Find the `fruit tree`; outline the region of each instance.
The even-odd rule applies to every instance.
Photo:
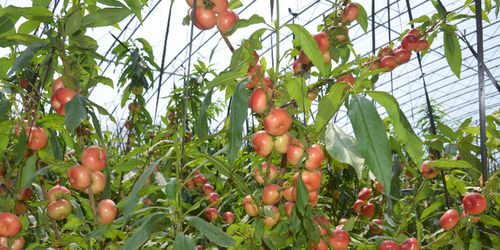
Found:
[[[367,1],[326,0],[328,7],[311,29],[289,8],[294,22],[283,22],[283,5],[289,1],[258,1],[270,4],[271,18],[258,9],[249,16],[243,11],[257,1],[201,0],[170,1],[163,53],[161,57],[146,38],[126,39],[122,36],[134,19],[142,27],[159,2],[143,0],[34,0],[27,6],[8,0],[5,6],[0,5],[0,123],[0,249],[500,249],[500,151],[500,110],[493,104],[500,91],[493,61],[484,60],[490,36],[482,31],[498,23],[499,1],[427,1],[430,13],[413,16],[411,1],[406,1],[409,22],[391,29],[390,4],[387,0],[389,38],[377,51],[375,0],[369,16]],[[428,74],[440,74],[445,70],[428,69],[425,62],[437,56],[452,80],[474,79],[480,97],[473,100],[480,111],[472,117],[461,117],[439,105],[429,95]],[[421,77],[412,82],[424,91],[420,118],[415,119],[396,92],[408,65],[417,67]],[[181,28],[189,38],[184,49],[189,55],[175,71],[167,72],[166,55],[181,43],[169,30],[171,22],[184,24]],[[372,52],[358,47],[357,33],[372,34]],[[220,40],[213,49],[195,42],[196,37],[208,35]],[[98,33],[106,28],[113,44],[105,54]],[[472,41],[462,25],[473,23],[476,41]],[[196,51],[207,51],[209,58],[194,59]],[[381,84],[390,78],[391,90]],[[450,92],[449,100],[461,98]],[[105,72],[113,64],[113,73]],[[107,106],[97,96],[113,105]],[[217,54],[222,45],[225,52]]]

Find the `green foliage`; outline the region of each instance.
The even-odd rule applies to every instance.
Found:
[[[159,229],[157,225],[160,219],[164,217],[164,213],[154,213],[147,216],[143,219],[143,223],[133,232],[131,236],[124,244],[122,249],[133,250],[141,248],[146,241],[147,241],[150,236],[150,234]]]
[[[371,91],[367,94],[386,109],[397,137],[400,142],[405,146],[407,151],[409,155],[416,164],[416,165],[420,165],[423,155],[422,148],[423,144],[417,136],[413,130],[409,122],[404,114],[399,107],[399,105],[395,98],[387,93],[375,91]]]
[[[198,217],[190,216],[189,215],[186,219],[190,224],[198,230],[206,237],[211,241],[219,246],[224,247],[229,247],[233,245],[234,245],[234,240],[221,230],[213,225]]]
[[[83,17],[81,24],[84,27],[89,27],[87,28],[96,27],[100,27],[115,24],[121,21],[131,14],[130,9],[126,8],[103,8],[103,9],[95,11]]]
[[[357,4],[357,5],[359,9],[359,14],[357,18],[357,22],[359,23],[362,28],[364,32],[367,32],[368,26],[368,16],[365,9],[364,8],[361,4]]]
[[[77,94],[79,95],[75,95],[75,96],[72,100],[65,104],[65,108],[66,114],[64,121],[67,128],[71,131],[75,131],[75,130],[87,116],[87,112],[84,105],[85,105],[85,97],[81,95]]]
[[[325,63],[323,62],[323,58],[317,44],[310,33],[302,26],[295,24],[287,24],[286,26],[292,31],[295,36],[295,40],[299,43],[298,44],[307,56],[311,61],[313,65],[317,67],[321,75],[326,76],[327,72]]]
[[[447,61],[453,73],[460,79],[461,68],[462,64],[462,50],[459,43],[458,38],[455,32],[456,28],[452,26],[448,25],[446,26],[442,26],[443,31],[443,35],[445,55]]]
[[[265,19],[258,15],[253,15],[248,19],[239,19],[230,30],[227,31],[225,35],[228,36],[232,35],[236,30],[243,28],[248,27],[252,25],[259,24],[266,24]]]
[[[227,156],[229,161],[230,165],[233,166],[237,156],[242,144],[243,128],[244,121],[247,117],[248,107],[248,95],[245,91],[246,86],[247,82],[243,81],[237,84],[233,98],[231,103],[230,110],[229,125],[227,134],[229,143],[229,147]]]
[[[344,99],[344,90],[345,84],[335,84],[329,91],[326,95],[321,98],[318,105],[318,114],[317,112],[315,127],[316,125],[316,132],[321,132],[324,128],[337,112],[341,105]]]
[[[119,42],[112,52],[116,57],[115,66],[120,67],[118,80],[103,76],[99,43],[89,32],[97,27],[119,28],[118,24],[134,14],[141,23],[146,0],[107,0],[63,1],[52,14],[51,0],[33,0],[33,7],[8,6],[0,10],[0,47],[10,49],[10,55],[0,58],[0,80],[3,92],[0,96],[0,204],[1,210],[19,214],[23,229],[16,235],[25,237],[25,249],[50,248],[128,249],[194,249],[197,244],[205,248],[252,249],[303,249],[329,237],[320,235],[319,224],[330,232],[343,222],[342,229],[350,234],[350,248],[376,249],[382,240],[391,238],[400,243],[408,237],[416,237],[424,249],[453,248],[499,248],[498,236],[499,171],[493,172],[485,183],[481,183],[478,138],[481,130],[470,119],[451,125],[440,106],[432,104],[437,133],[431,136],[427,106],[421,110],[417,136],[395,98],[388,93],[373,90],[380,74],[385,74],[384,70],[368,71],[367,66],[374,58],[359,56],[349,38],[341,42],[336,39],[350,24],[340,23],[343,5],[336,5],[317,29],[330,35],[330,55],[337,64],[325,63],[312,34],[299,24],[279,26],[277,21],[271,27],[259,14],[239,20],[227,35],[251,26],[258,28],[237,44],[224,72],[216,72],[210,64],[201,60],[194,62],[192,70],[173,83],[174,89],[165,98],[168,104],[163,111],[159,105],[160,123],[148,111],[150,93],[161,88],[155,81],[160,71],[152,44],[144,38]],[[312,171],[309,160],[318,156],[306,149],[298,166],[290,166],[286,155],[275,150],[265,158],[255,154],[247,140],[254,131],[260,130],[266,113],[248,115],[248,72],[254,52],[259,54],[263,73],[273,81],[273,94],[268,101],[270,107],[284,106],[293,118],[291,136],[300,140],[305,149],[320,143],[326,158],[315,171],[321,171],[320,189],[308,192],[310,183],[298,176]],[[464,10],[474,10],[473,1],[467,0],[462,8],[448,12],[438,1],[432,1],[438,14],[424,15],[413,20],[430,44],[439,35],[443,34],[446,59],[455,75],[460,76],[462,57],[457,35],[458,23],[475,18]],[[83,163],[82,151],[93,144],[106,149],[107,163],[102,172],[106,178],[104,191],[91,195],[70,186],[66,171],[70,166]],[[461,199],[469,192],[480,192],[487,199],[487,209],[480,215],[464,215],[452,231],[441,230],[437,220],[449,206],[462,211]],[[68,187],[71,193],[63,197],[71,202],[73,211],[65,220],[55,221],[47,216],[46,192],[57,184]],[[290,204],[281,199],[275,205],[281,214],[275,226],[268,226],[273,210],[263,203],[263,187],[272,183],[284,188],[293,187],[296,195],[290,215],[285,214]],[[98,85],[116,88],[122,107],[132,104],[125,120],[117,119],[111,111],[91,101],[91,90]],[[74,89],[78,94],[65,105],[66,115],[62,116],[49,110],[54,76],[62,76],[65,86]],[[277,61],[280,66],[268,64],[262,41],[267,33],[283,33],[283,29],[290,29],[295,37],[293,44],[280,43]],[[500,146],[500,116],[497,112],[487,116],[488,156],[493,162]],[[118,217],[109,225],[98,225],[97,202],[109,198],[117,203]],[[372,188],[370,202],[376,206],[375,215],[369,218],[352,210],[362,187]],[[27,148],[34,139],[24,132],[24,121],[43,129],[49,138],[44,149],[34,151]],[[441,158],[428,164],[443,175],[430,181],[420,176],[419,168],[422,161],[436,156],[423,154],[430,149],[437,150]],[[278,176],[261,184],[256,181],[255,172],[264,162],[275,164]],[[313,62],[301,72],[291,73],[288,61],[299,54],[302,49]],[[349,135],[332,120],[346,110],[355,134]],[[259,211],[256,216],[247,216],[241,200],[251,194]],[[366,33],[369,24],[366,10],[358,3],[360,12],[357,21]],[[335,77],[351,72],[356,78],[354,86],[336,82]],[[202,217],[209,207],[217,208],[219,219],[209,222]],[[30,188],[34,195],[25,202],[17,196],[22,188]],[[483,17],[499,7],[489,0],[484,2]],[[374,218],[383,219],[382,235],[373,232]],[[222,220],[223,213],[230,211],[236,216],[233,225]],[[207,192],[217,193],[220,197],[214,205],[209,203]],[[383,123],[374,102],[388,113]],[[451,204],[446,204],[442,180],[446,183]],[[230,2],[231,10],[243,6],[240,0]],[[318,93],[317,99],[309,100],[308,92]],[[21,80],[29,80],[29,87],[20,87]],[[318,205],[311,203],[317,191]],[[223,113],[230,98],[229,113]],[[248,125],[248,134],[244,134],[245,121]],[[319,222],[324,215],[328,223]]]
[[[17,57],[9,71],[8,75],[12,75],[13,74],[17,71],[22,69],[26,67],[31,61],[36,52],[48,44],[45,42],[38,42],[40,43],[35,43],[28,46],[25,51],[24,51]]]
[[[365,98],[360,96],[356,96],[351,99],[348,109],[348,116],[351,121],[356,138],[356,145],[361,155],[365,158],[367,166],[382,183],[386,190],[391,190],[391,180],[390,176],[391,170],[391,154],[385,128],[375,108],[371,102]]]
[[[355,169],[357,177],[361,179],[364,163],[364,158],[360,156],[354,139],[343,131],[343,130],[333,123],[329,123],[326,129],[325,135],[325,139],[326,149],[331,157],[338,161],[351,165]]]
[[[191,249],[195,249],[196,247],[191,239],[183,234],[177,234],[174,244],[174,250],[180,250]]]

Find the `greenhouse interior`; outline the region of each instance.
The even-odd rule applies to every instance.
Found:
[[[500,249],[500,0],[286,0],[0,0],[0,250],[41,249],[162,249],[185,250],[218,249],[309,249],[313,250],[376,249]]]

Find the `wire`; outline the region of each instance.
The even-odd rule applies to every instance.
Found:
[[[155,108],[154,123],[156,123],[157,114],[159,101],[160,95],[160,91],[162,84],[163,72],[164,74],[165,68],[165,61],[166,55],[167,43],[169,35],[170,26],[171,22],[172,9],[174,1],[175,0],[171,0],[168,17],[167,25],[165,33],[163,49],[162,56],[161,66],[159,76],[159,81],[158,85],[156,103]]]

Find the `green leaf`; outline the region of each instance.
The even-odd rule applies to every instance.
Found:
[[[99,114],[107,116],[112,122],[116,124],[117,122],[114,116],[111,115],[108,110],[101,106],[96,103],[92,102],[91,100],[87,99],[87,101],[91,106],[96,108],[99,113]]]
[[[479,250],[483,249],[482,240],[480,237],[479,233],[476,227],[475,229],[474,227],[473,236],[470,242],[469,250]]]
[[[125,5],[117,0],[97,0],[97,2],[110,6],[119,7],[126,7]]]
[[[287,247],[288,246],[287,242],[287,238],[283,237],[282,236],[282,235],[277,232],[272,231],[265,235],[263,239],[265,243],[269,246],[269,243],[277,247],[271,248],[272,249],[283,249]]]
[[[396,99],[388,93],[384,92],[374,91],[370,91],[366,93],[378,103],[383,106],[388,114],[392,124],[394,128],[394,131],[399,141],[404,144],[408,153],[417,166],[420,166],[423,156],[423,144],[411,127],[411,125],[402,111]]]
[[[434,168],[446,170],[453,169],[472,169],[476,170],[469,162],[462,160],[452,160],[440,159],[438,160],[429,162],[429,166]]]
[[[421,185],[418,192],[415,197],[416,201],[421,201],[427,198],[429,195],[431,191],[430,184],[428,181],[424,181]]]
[[[298,212],[302,215],[306,214],[305,213],[306,207],[308,203],[309,199],[309,194],[303,182],[302,177],[302,170],[301,172],[300,170],[297,184],[296,199],[295,207],[296,207]]]
[[[465,181],[452,175],[446,175],[445,178],[446,183],[449,191],[450,191],[450,193],[455,191],[459,194],[463,196],[464,195],[467,193],[467,186]]]
[[[255,228],[254,232],[254,236],[259,244],[262,240],[264,235],[264,226],[262,218],[258,218],[255,220],[255,224],[254,228]]]
[[[53,21],[53,17],[52,12],[48,9],[44,7],[17,7],[11,5],[2,10],[4,10],[5,15],[10,15],[16,17],[22,16],[29,20],[35,20],[47,23],[51,23]]]
[[[9,58],[3,57],[1,58],[0,59],[0,79],[2,79],[6,78],[8,70],[12,67],[12,62]]]
[[[454,237],[453,241],[452,239],[453,249],[464,249],[464,243],[462,239],[459,234],[455,234]]]
[[[8,146],[10,138],[9,137],[11,134],[11,130],[10,121],[2,121],[4,122],[0,122],[0,160],[2,160],[4,156],[4,153]]]
[[[204,99],[201,106],[198,118],[198,125],[196,128],[196,133],[199,139],[202,139],[208,136],[208,120],[207,111],[209,107],[212,102],[212,97],[213,89],[212,89],[210,90],[209,90]]]
[[[141,2],[138,0],[125,0],[126,3],[128,7],[132,10],[142,24],[142,18],[141,11],[143,6]]]
[[[248,19],[240,19],[235,23],[231,29],[227,31],[225,35],[228,36],[232,35],[235,31],[241,28],[243,28],[256,24],[266,23],[265,22],[264,18],[258,15],[254,14]]]
[[[185,218],[190,224],[200,231],[200,233],[204,235],[212,242],[219,246],[224,247],[230,247],[235,244],[235,240],[217,227],[213,225],[198,217],[193,216],[189,216]]]
[[[347,222],[342,228],[343,230],[347,232],[351,231],[354,227],[356,223],[356,217],[350,217]]]
[[[45,42],[38,42],[40,43],[35,43],[28,46],[16,59],[12,65],[12,66],[8,74],[10,76],[19,70],[23,70],[31,61],[36,52],[37,52],[42,48],[48,44]]]
[[[493,226],[500,227],[500,221],[497,219],[493,217],[483,213],[480,217],[480,221],[484,223],[485,224]]]
[[[133,158],[126,161],[120,161],[120,165],[116,164],[113,170],[119,173],[124,172],[129,172],[140,167],[145,165],[146,164],[144,161],[137,158]]]
[[[462,53],[458,38],[455,32],[447,32],[446,29],[443,34],[443,38],[445,54],[446,59],[453,73],[459,78],[460,78],[462,62]]]
[[[452,141],[456,140],[459,136],[459,134],[454,132],[451,128],[446,125],[445,124],[438,121],[437,122],[437,127],[440,132],[445,136]]]
[[[39,27],[41,22],[39,21],[29,20],[20,25],[18,29],[18,33],[25,34],[29,34],[35,30]]]
[[[24,45],[28,46],[35,43],[40,43],[45,41],[37,36],[22,34],[17,33],[13,34],[6,33],[4,34],[0,34],[0,47],[5,47],[17,45]]]
[[[65,104],[65,109],[66,113],[64,121],[66,126],[68,130],[73,131],[76,129],[87,116],[87,112],[84,105],[85,101],[85,97],[79,94],[77,94],[74,98]]]
[[[230,114],[229,128],[228,129],[227,134],[229,142],[229,147],[227,155],[230,164],[232,167],[238,155],[238,153],[242,145],[243,127],[244,122],[247,117],[248,111],[248,95],[246,92],[246,81],[242,81],[237,84],[233,97],[230,108],[231,113]]]
[[[365,33],[367,32],[368,24],[368,17],[366,11],[362,5],[357,3],[356,2],[356,6],[358,6],[359,12],[359,14],[357,18],[357,21],[360,25]]]
[[[285,81],[285,86],[289,95],[296,101],[298,109],[303,111],[307,113],[308,112],[311,105],[311,100],[308,99],[307,96],[308,91],[306,85],[304,81],[304,78],[300,77],[298,78],[290,78]]]
[[[62,152],[56,132],[52,129],[48,129],[50,135],[49,140],[50,145],[52,149],[54,159],[61,160],[61,162],[64,158],[64,156]]]
[[[446,10],[443,5],[440,4],[439,0],[431,0],[431,1],[438,13],[441,18],[445,18],[447,13]]]
[[[422,15],[422,16],[415,18],[411,21],[410,20],[409,24],[421,23],[425,23],[430,22],[432,21],[430,17],[426,15]]]
[[[124,19],[131,14],[130,9],[126,8],[106,8],[93,12],[83,17],[82,26],[87,27],[97,27],[106,26],[118,23]]]
[[[234,72],[230,71],[232,72],[224,72],[215,77],[213,80],[200,90],[202,91],[209,90],[215,87],[220,87],[218,86],[224,84],[228,84],[230,83],[236,79],[241,77],[245,75],[245,73],[238,72]]]
[[[14,150],[15,158],[15,164],[19,164],[25,157],[25,154],[27,150],[27,142],[28,136],[24,131],[22,132],[21,132],[19,137],[18,139],[19,143],[15,144]]]
[[[126,222],[131,215],[140,198],[138,195],[139,192],[146,183],[149,177],[152,173],[156,167],[156,165],[164,158],[162,157],[149,166],[136,181],[126,200],[124,200],[123,207],[123,216]],[[120,204],[121,206],[121,201]]]
[[[382,183],[387,190],[391,190],[391,177],[392,165],[390,149],[385,127],[375,107],[372,102],[365,98],[360,96],[356,96],[352,98],[348,108],[348,116],[351,122],[356,138],[358,150],[365,159],[368,167],[373,173]]]
[[[96,131],[97,136],[99,141],[101,145],[104,144],[104,140],[103,136],[102,131],[99,120],[93,110],[92,109],[89,113],[91,117],[92,121],[93,124]]]
[[[151,45],[146,39],[142,38],[138,38],[137,41],[139,41],[141,43],[144,50],[148,55],[149,57],[153,58],[154,56],[154,54],[153,49]]]
[[[67,219],[66,222],[63,227],[64,230],[68,230],[72,231],[76,230],[85,223],[84,222],[84,221],[78,217],[72,214],[70,214]]]
[[[13,31],[15,27],[13,22],[11,20],[7,15],[1,15],[0,18],[0,34],[3,33],[10,32],[8,31]]]
[[[495,9],[495,13],[496,17],[498,17],[500,10],[500,0],[495,0],[495,7],[496,5]]]
[[[177,179],[175,178],[170,178],[167,182],[164,189],[165,189],[165,194],[166,198],[170,200],[174,200],[176,196],[177,184]]]
[[[243,6],[243,5],[240,0],[230,0],[229,5],[229,9],[236,9]]]
[[[331,157],[340,162],[345,163],[351,165],[354,169],[358,178],[362,178],[362,173],[364,161],[357,149],[355,140],[335,124],[332,122],[328,124],[325,133],[325,143],[326,149]]]
[[[34,175],[36,171],[36,167],[35,165],[37,158],[36,154],[33,154],[26,162],[26,164],[21,170],[20,186],[18,186],[22,188],[27,187],[29,187],[33,181],[32,178]]]
[[[224,161],[206,153],[196,152],[198,153],[194,153],[190,156],[197,158],[205,158],[207,161],[211,163],[213,167],[223,175],[229,177],[229,180],[232,180],[240,191],[242,193],[249,193],[248,189],[242,177],[236,173],[232,172],[229,165],[226,161]],[[202,165],[204,164],[206,163],[202,163]]]
[[[66,35],[70,36],[71,35],[76,32],[80,30],[82,23],[82,11],[78,6],[72,13],[68,15],[65,22],[65,27],[64,25]]]
[[[420,218],[420,220],[423,220],[429,216],[443,205],[441,201],[436,201],[434,202],[422,211]]]
[[[195,243],[194,243],[192,239],[188,237],[181,233],[180,233],[178,234],[177,234],[173,247],[174,250],[183,250],[196,249]]]
[[[295,36],[295,40],[297,41],[304,52],[314,65],[319,71],[322,76],[326,76],[329,72],[327,72],[325,63],[323,62],[323,58],[318,46],[315,41],[311,34],[302,26],[297,24],[287,24],[286,26],[293,32]]]
[[[32,0],[32,6],[35,6],[48,7],[52,1],[53,0]]]
[[[328,93],[319,100],[318,108],[318,112],[317,112],[315,124],[316,132],[322,131],[327,124],[333,117],[336,114],[342,103],[344,95],[344,88],[347,84],[334,84],[330,89]]]
[[[157,212],[149,215],[142,219],[143,223],[134,231],[130,238],[126,240],[122,248],[124,250],[135,250],[141,248],[144,244],[149,238],[150,234],[161,229],[161,228],[157,226],[158,222],[165,217],[164,213]]]

